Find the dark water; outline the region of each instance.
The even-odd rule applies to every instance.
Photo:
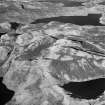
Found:
[[[63,89],[70,93],[72,93],[71,96],[71,97],[75,98],[86,99],[95,99],[102,95],[105,90],[105,78],[102,78],[94,80],[83,82],[71,82],[62,86]]]
[[[14,94],[14,92],[8,89],[7,88],[2,82],[2,79],[4,78],[0,78],[0,105],[4,105],[9,102],[12,98]]]
[[[101,26],[105,26],[103,25],[100,23],[99,24],[99,19],[101,16],[101,14],[90,14],[87,16],[63,16],[57,17],[47,18],[39,19],[33,22],[32,23],[32,24],[41,23],[47,23],[52,21],[56,21],[64,23],[70,23],[78,25],[82,25],[80,26],[84,25],[88,25]]]
[[[11,29],[16,30],[19,26],[21,24],[14,22],[10,22],[11,26]]]

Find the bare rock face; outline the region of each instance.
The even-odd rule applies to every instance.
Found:
[[[104,14],[104,1],[100,0],[79,0],[81,1],[73,0],[39,0],[2,0],[0,3],[0,77],[3,77],[3,82],[7,88],[15,92],[13,96],[10,101],[6,102],[2,101],[0,105],[78,105],[105,105],[105,37]],[[3,94],[2,90],[6,91],[2,89],[1,91]]]

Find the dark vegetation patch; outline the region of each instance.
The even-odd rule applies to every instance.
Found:
[[[0,32],[0,37],[5,34],[7,33],[4,33]]]
[[[104,5],[105,5],[105,1],[101,2],[97,4]]]
[[[74,1],[70,1],[66,0],[62,1],[64,0],[60,1],[62,0],[49,0],[51,1],[46,0],[42,1],[44,0],[40,0],[39,2],[43,2],[54,3],[60,3],[64,4],[65,7],[73,7],[82,6],[82,2]]]
[[[50,46],[51,44],[46,40],[44,44],[42,44],[40,44],[36,47],[33,46],[33,49],[28,49],[30,50],[26,51],[20,55],[17,59],[26,60],[31,60],[35,59],[40,56],[41,56],[43,50],[44,50]],[[37,42],[37,43],[41,43],[41,42]],[[44,42],[45,41],[42,42],[42,43]],[[47,42],[46,43],[46,41],[47,41]]]

